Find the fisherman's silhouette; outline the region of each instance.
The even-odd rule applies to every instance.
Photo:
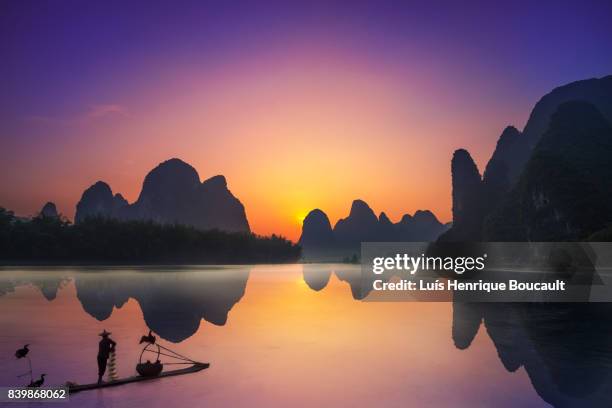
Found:
[[[102,339],[99,343],[99,351],[97,356],[98,368],[98,384],[102,384],[102,378],[106,370],[107,363],[110,353],[115,350],[116,342],[109,338],[111,333],[105,330],[98,335],[102,337]]]

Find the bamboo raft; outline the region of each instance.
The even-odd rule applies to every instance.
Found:
[[[140,342],[147,341],[147,343],[140,354],[139,361],[136,370],[139,374],[129,377],[115,379],[113,374],[108,381],[99,383],[82,384],[84,385],[67,383],[68,389],[70,394],[88,390],[100,389],[144,381],[154,380],[169,377],[195,373],[203,370],[209,368],[210,364],[195,361],[155,342],[155,337],[148,338],[152,336],[150,331],[149,336],[143,336]],[[187,367],[168,371],[162,371],[163,366],[160,361],[160,356],[168,357],[176,361],[167,363],[164,365],[187,365]],[[156,363],[152,365],[151,361],[143,362],[143,355],[146,353],[151,353],[155,355]],[[111,372],[115,370],[113,365]]]
[[[144,376],[138,375],[100,383],[94,383],[78,385],[73,385],[69,386],[69,393],[71,394],[83,391],[111,387],[137,382],[154,380],[166,377],[182,375],[199,372],[210,367],[210,363],[206,363],[194,362],[194,364],[185,368],[167,371],[163,372],[156,376]]]

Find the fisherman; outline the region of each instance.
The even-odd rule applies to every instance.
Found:
[[[111,333],[105,330],[99,334],[102,338],[99,344],[99,351],[97,356],[98,368],[98,384],[102,384],[102,378],[106,370],[107,365],[107,361],[109,357],[110,353],[114,351],[116,346],[116,342],[109,337]]]

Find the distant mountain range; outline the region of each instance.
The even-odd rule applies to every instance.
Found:
[[[453,226],[440,237],[440,241],[500,241],[585,240],[592,234],[605,229],[612,221],[610,176],[612,172],[612,134],[610,126],[612,122],[612,76],[579,81],[554,89],[536,104],[522,133],[510,125],[503,131],[482,176],[468,151],[461,149],[456,151],[451,162],[453,201]]]
[[[118,193],[114,194],[107,183],[100,180],[84,191],[76,209],[75,224],[88,218],[95,217],[115,218],[121,220],[150,220],[160,224],[174,223],[190,226],[203,230],[217,229],[229,232],[251,232],[243,204],[228,190],[225,177],[219,175],[201,182],[198,173],[193,167],[179,159],[174,158],[160,164],[145,176],[140,196],[134,203],[130,204]]]
[[[323,250],[341,250],[351,254],[357,253],[361,241],[491,241],[584,240],[595,234],[599,240],[612,238],[612,115],[612,75],[601,78],[579,81],[554,89],[536,104],[522,132],[510,125],[504,129],[482,175],[467,150],[458,149],[451,160],[453,217],[452,226],[441,224],[430,211],[418,211],[412,216],[407,214],[394,224],[383,211],[378,217],[363,200],[355,200],[347,217],[339,220],[333,228],[326,214],[318,209],[312,210],[304,220],[300,240],[305,256]],[[75,224],[90,218],[108,218],[120,220],[149,220],[161,224],[182,224],[202,230],[218,229],[229,232],[251,232],[244,207],[229,190],[225,178],[219,175],[201,182],[197,170],[175,157],[160,164],[146,175],[138,200],[130,204],[120,193],[114,193],[107,183],[100,180],[84,191],[76,209]],[[53,203],[47,203],[40,212],[41,216],[56,217],[58,212]]]
[[[338,220],[333,229],[327,215],[320,209],[312,210],[303,221],[302,234],[299,242],[303,249],[303,257],[308,260],[315,260],[321,258],[332,258],[338,254],[351,255],[358,253],[361,242],[435,241],[441,233],[447,230],[449,226],[439,222],[433,213],[427,210],[419,210],[412,216],[408,214],[404,215],[398,223],[391,222],[387,215],[383,212],[377,217],[368,204],[361,200],[354,200],[349,214],[346,218]]]

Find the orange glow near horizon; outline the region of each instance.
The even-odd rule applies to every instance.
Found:
[[[229,189],[244,204],[252,230],[261,235],[280,234],[295,241],[300,237],[301,221],[311,209],[320,208],[328,215],[333,226],[338,219],[347,216],[353,199],[364,199],[377,214],[384,210],[395,223],[405,214],[428,208],[443,222],[451,221],[450,157],[455,149],[467,146],[482,170],[504,126],[527,112],[508,112],[464,104],[459,89],[449,87],[415,61],[399,68],[361,59],[349,53],[303,49],[299,52],[248,59],[231,66],[196,68],[183,64],[161,63],[121,93],[114,103],[85,109],[83,115],[72,118],[29,118],[23,122],[32,139],[42,134],[51,135],[38,145],[14,140],[6,166],[25,170],[0,176],[0,184],[11,185],[10,194],[0,191],[0,204],[23,215],[36,213],[46,201],[54,201],[62,213],[72,218],[82,191],[98,180],[103,180],[131,202],[137,199],[145,174],[161,162],[175,156],[194,166],[203,180],[220,173],[226,176]],[[22,162],[28,157],[27,170]]]

